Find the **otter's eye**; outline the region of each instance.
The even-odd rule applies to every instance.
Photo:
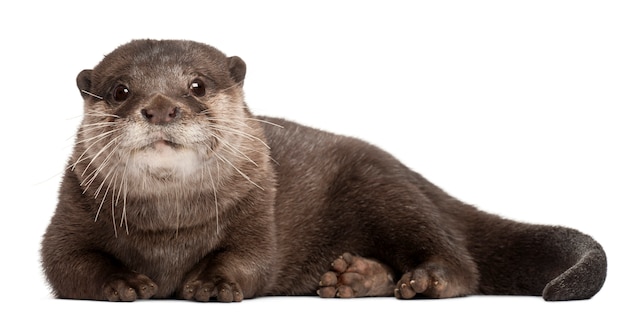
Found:
[[[206,88],[205,84],[201,79],[197,78],[190,83],[189,89],[191,93],[192,94],[197,97],[201,97],[205,95],[206,93]]]
[[[113,100],[117,102],[122,102],[126,101],[129,97],[130,96],[130,92],[129,88],[124,85],[120,84],[115,87],[112,93]]]

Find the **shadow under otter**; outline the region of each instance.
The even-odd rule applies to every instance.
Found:
[[[253,116],[244,101],[242,87],[247,67],[239,57],[228,57],[212,47],[192,41],[135,40],[108,54],[94,69],[81,72],[76,80],[84,100],[85,114],[60,188],[58,205],[41,245],[42,265],[55,296],[62,298],[125,301],[147,298],[177,298],[201,301],[215,300],[228,302],[266,295],[318,295],[324,297],[392,296],[403,299],[419,297],[444,298],[476,294],[515,295],[541,295],[546,301],[588,299],[600,290],[606,277],[607,259],[602,247],[589,236],[571,228],[520,223],[489,214],[457,200],[380,149],[358,139],[332,134],[282,119]]]

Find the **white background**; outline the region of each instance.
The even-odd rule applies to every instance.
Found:
[[[426,313],[459,311],[490,313],[573,313],[620,312],[606,307],[623,296],[625,227],[621,215],[626,209],[625,125],[626,88],[626,9],[623,1],[289,1],[202,1],[138,2],[108,0],[103,2],[5,1],[0,4],[0,91],[2,151],[1,180],[0,312],[10,308],[94,314],[116,312],[254,312],[305,313],[367,311]],[[434,301],[398,301],[392,298],[357,299],[348,301],[290,297],[261,298],[234,305],[192,303],[184,301],[148,301],[126,304],[52,299],[41,275],[38,252],[40,239],[54,210],[60,176],[72,147],[72,136],[80,120],[83,103],[73,81],[80,70],[93,67],[108,52],[133,38],[163,38],[190,39],[208,43],[231,55],[242,56],[249,68],[245,86],[248,104],[256,114],[280,116],[334,132],[356,136],[383,147],[453,195],[484,210],[522,221],[572,226],[595,237],[607,249],[610,270],[604,289],[589,302],[547,303],[536,297],[473,297]]]

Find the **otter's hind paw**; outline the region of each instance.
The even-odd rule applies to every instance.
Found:
[[[378,261],[361,257],[349,253],[345,253],[331,263],[331,270],[322,275],[317,292],[319,296],[324,298],[335,297],[347,298],[369,296],[393,296],[394,285],[393,274],[389,267]]]
[[[453,273],[443,264],[435,262],[429,262],[423,264],[412,271],[405,273],[398,282],[393,294],[400,299],[410,299],[418,296],[432,298],[447,298],[466,295],[470,293],[469,287],[460,285],[459,276],[455,278]]]

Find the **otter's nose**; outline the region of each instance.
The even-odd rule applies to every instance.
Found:
[[[140,111],[143,118],[149,122],[158,125],[167,124],[177,119],[180,115],[180,108],[178,107],[171,101],[165,97],[160,95],[157,95],[151,100],[147,106]]]

